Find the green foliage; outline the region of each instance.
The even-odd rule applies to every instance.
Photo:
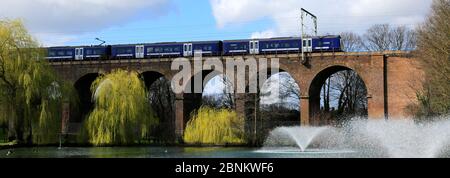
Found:
[[[92,85],[91,89],[93,94],[93,98],[95,102],[95,107],[93,111],[89,116],[85,124],[90,143],[97,146],[114,145],[121,145],[132,144],[144,137],[152,126],[157,123],[158,120],[154,114],[147,99],[147,94],[144,83],[139,76],[137,72],[130,72],[122,70],[116,70],[109,74],[99,77]]]
[[[211,144],[215,145],[234,144],[244,144],[244,119],[238,117],[236,112],[226,109],[216,109],[205,107],[201,107],[197,112],[187,124],[184,135],[184,142],[192,144]]]
[[[20,20],[0,20],[0,110],[4,114],[0,114],[0,123],[8,123],[10,126],[8,130],[10,139],[16,140],[20,143],[24,142],[31,143],[45,144],[56,142],[55,138],[60,131],[58,123],[60,122],[61,104],[64,101],[70,101],[71,96],[70,87],[65,87],[64,82],[58,81],[52,69],[44,58],[46,51],[31,37]]]

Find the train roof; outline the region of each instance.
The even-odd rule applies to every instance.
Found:
[[[302,39],[299,37],[277,37],[273,38],[267,38],[247,39],[227,40],[222,40],[224,41],[219,40],[201,41],[197,41],[177,42],[165,42],[149,43],[145,43],[125,44],[103,45],[102,46],[94,45],[89,45],[91,46],[86,45],[82,46],[83,45],[77,46],[60,46],[44,47],[49,49],[52,48],[61,48],[59,49],[68,48],[98,48],[110,46],[119,47],[125,47],[139,45],[176,45],[188,43],[198,44],[207,43],[211,43],[232,42],[247,42],[253,40],[265,41],[268,40],[281,40],[298,39]],[[313,39],[322,38],[340,38],[340,36],[338,35],[327,35],[323,36],[318,36],[308,37],[311,38],[315,38]]]
[[[122,44],[110,45],[113,46],[124,46],[141,45],[174,45],[174,44],[176,45],[188,43],[198,44],[199,43],[219,43],[223,41],[217,40],[213,41],[194,41],[178,42],[164,42],[148,43],[144,43],[128,44]]]
[[[86,46],[58,46],[44,47],[45,48],[50,49],[61,48],[59,49],[66,48],[105,48],[109,45],[101,45],[103,46],[93,45],[89,46],[85,45]]]
[[[245,42],[253,40],[263,41],[274,40],[288,40],[301,39],[301,37],[275,37],[273,38],[263,38],[247,39],[229,40],[225,40],[222,42]],[[338,35],[326,35],[324,36],[317,36],[307,37],[310,38],[316,39],[321,38],[340,38],[340,36]]]

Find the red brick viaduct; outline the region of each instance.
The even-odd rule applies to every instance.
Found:
[[[306,125],[315,125],[319,122],[314,120],[314,114],[320,110],[320,89],[326,79],[331,75],[342,70],[354,70],[361,78],[367,87],[368,115],[370,119],[399,119],[408,117],[407,106],[416,102],[416,91],[420,89],[423,78],[423,72],[417,59],[409,53],[392,51],[393,52],[373,53],[329,53],[311,54],[308,58],[308,65],[302,65],[301,58],[298,54],[239,56],[244,59],[252,57],[257,59],[264,58],[270,60],[274,58],[279,58],[279,70],[289,73],[295,80],[299,86],[301,95],[300,104],[301,115],[299,119],[299,124]],[[111,70],[119,68],[137,71],[142,74],[147,82],[152,82],[161,77],[171,80],[179,71],[170,70],[173,59],[165,58],[158,59],[138,59],[103,61],[83,61],[57,62],[51,63],[58,75],[75,86],[80,94],[81,103],[89,103],[90,97],[89,86],[96,77]],[[175,131],[178,135],[182,135],[186,123],[189,118],[189,114],[201,104],[201,98],[198,94],[177,94],[175,118]],[[245,112],[245,95],[239,93],[235,99],[237,112],[242,116]]]

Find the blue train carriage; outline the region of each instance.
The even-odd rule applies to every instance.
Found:
[[[235,55],[239,55],[248,54],[251,52],[253,53],[258,52],[253,49],[250,51],[250,43],[251,43],[256,46],[260,46],[259,45],[255,45],[254,41],[246,39],[247,40],[227,40],[223,41],[223,55],[230,56]]]
[[[220,56],[222,53],[222,41],[202,41],[198,42],[193,42],[186,45],[191,45],[192,43],[192,50],[194,51],[186,51],[184,56],[191,56],[193,52],[194,53],[201,53],[203,57],[204,56]],[[183,48],[188,50],[190,49],[188,48]]]
[[[174,42],[166,42],[164,43],[158,43],[146,44],[144,45],[145,49],[144,50],[145,54],[145,58],[152,58],[171,57],[179,57],[183,55],[183,47],[184,43]]]
[[[104,60],[109,59],[109,58],[111,54],[111,46],[89,46],[87,47],[77,49],[79,50],[77,51],[82,52],[83,60]]]
[[[262,54],[277,54],[288,53],[299,52],[300,50],[301,42],[301,38],[291,37],[286,37],[284,38],[275,38],[265,39],[253,40],[254,46],[256,46],[256,50],[255,48],[254,51],[260,51],[257,53]]]
[[[51,47],[47,48],[47,55],[46,59],[50,61],[50,62],[65,61],[69,61],[74,59],[75,57],[75,48],[73,47]]]
[[[136,52],[137,52],[136,48],[143,49],[143,45],[126,44],[124,45],[115,45],[111,46],[111,57],[115,59],[133,59],[137,57]],[[138,57],[141,57],[141,53],[140,52]],[[142,53],[143,55],[143,52]],[[143,59],[143,56],[142,57]]]
[[[326,36],[316,37],[312,38],[312,52],[342,52],[343,50],[342,46],[341,37],[337,35],[328,35],[330,36]]]

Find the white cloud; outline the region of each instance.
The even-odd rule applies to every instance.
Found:
[[[378,23],[390,23],[396,25],[407,25],[412,27],[423,20],[429,9],[432,0],[334,0],[268,0],[210,0],[211,7],[218,27],[223,28],[234,25],[269,18],[274,24],[274,26],[254,33],[250,36],[256,37],[291,36],[298,36],[300,33],[300,8],[305,8],[318,16],[319,26],[319,34],[336,33],[344,31],[351,31],[362,32],[372,25]],[[307,32],[312,33],[313,27],[311,21],[307,25]]]
[[[271,30],[268,30],[260,32],[256,32],[252,33],[251,37],[252,39],[265,38],[271,38],[276,36],[276,32],[274,30],[270,29]]]
[[[170,7],[170,0],[129,0],[125,1],[121,0],[2,0],[0,8],[0,18],[18,18],[22,19],[31,32],[40,38],[58,38],[57,40],[48,39],[48,41],[63,41],[72,38],[71,35],[89,32],[93,32],[122,23],[133,18],[139,19],[154,16],[161,15],[167,12]]]

